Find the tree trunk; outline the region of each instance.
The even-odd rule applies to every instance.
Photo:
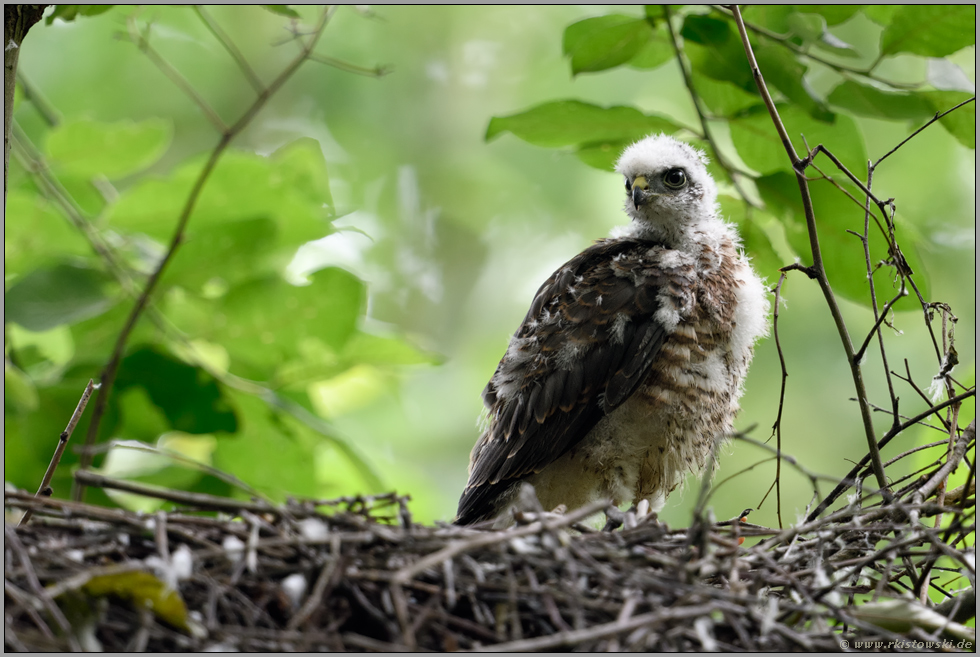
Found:
[[[30,28],[40,20],[47,5],[24,5],[6,4],[4,8],[4,30],[3,35],[4,55],[4,203],[6,199],[10,143],[17,66],[21,44]]]

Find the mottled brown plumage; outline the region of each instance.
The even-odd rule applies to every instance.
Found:
[[[562,266],[542,285],[483,394],[490,423],[472,451],[469,481],[460,501],[456,523],[465,524],[498,517],[504,521],[521,481],[532,483],[546,510],[563,503],[571,508],[606,495],[618,504],[650,500],[655,505],[677,486],[686,471],[703,469],[713,440],[730,432],[755,339],[765,331],[767,301],[761,284],[739,251],[736,231],[718,217],[714,186],[699,152],[666,136],[655,136],[639,142],[626,150],[617,167],[627,180],[627,210],[634,222],[622,236],[601,240]]]

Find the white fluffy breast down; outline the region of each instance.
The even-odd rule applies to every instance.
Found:
[[[762,281],[751,268],[747,258],[741,254],[738,259],[739,270],[737,276],[739,284],[736,290],[737,305],[735,315],[735,326],[731,339],[731,348],[733,355],[751,359],[751,349],[758,339],[767,335],[770,305],[767,290]]]

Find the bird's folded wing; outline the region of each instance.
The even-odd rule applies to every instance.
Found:
[[[493,514],[495,499],[519,479],[543,469],[583,439],[602,417],[623,403],[646,378],[663,343],[665,330],[655,317],[665,276],[651,253],[658,250],[654,243],[635,240],[602,240],[567,263],[543,284],[483,395],[490,412],[490,425],[473,450],[469,482],[460,502],[457,522],[473,522]]]

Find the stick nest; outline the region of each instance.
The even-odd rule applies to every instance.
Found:
[[[701,516],[688,529],[672,530],[650,516],[617,531],[596,531],[579,523],[595,506],[564,515],[524,514],[514,528],[497,531],[414,524],[405,497],[385,496],[269,505],[225,499],[169,512],[142,514],[10,492],[4,497],[8,516],[32,508],[35,516],[25,527],[5,526],[5,648],[16,650],[198,651],[211,650],[268,651],[531,650],[617,651],[744,650],[938,649],[973,650],[975,629],[960,624],[974,615],[975,560],[966,538],[975,534],[975,495],[970,488],[941,508],[934,498],[920,499],[924,478],[884,503],[859,499],[831,514],[781,531],[735,521],[717,523]],[[949,597],[937,607],[919,605],[912,594],[925,581]],[[930,519],[942,510],[947,521],[937,530]]]

